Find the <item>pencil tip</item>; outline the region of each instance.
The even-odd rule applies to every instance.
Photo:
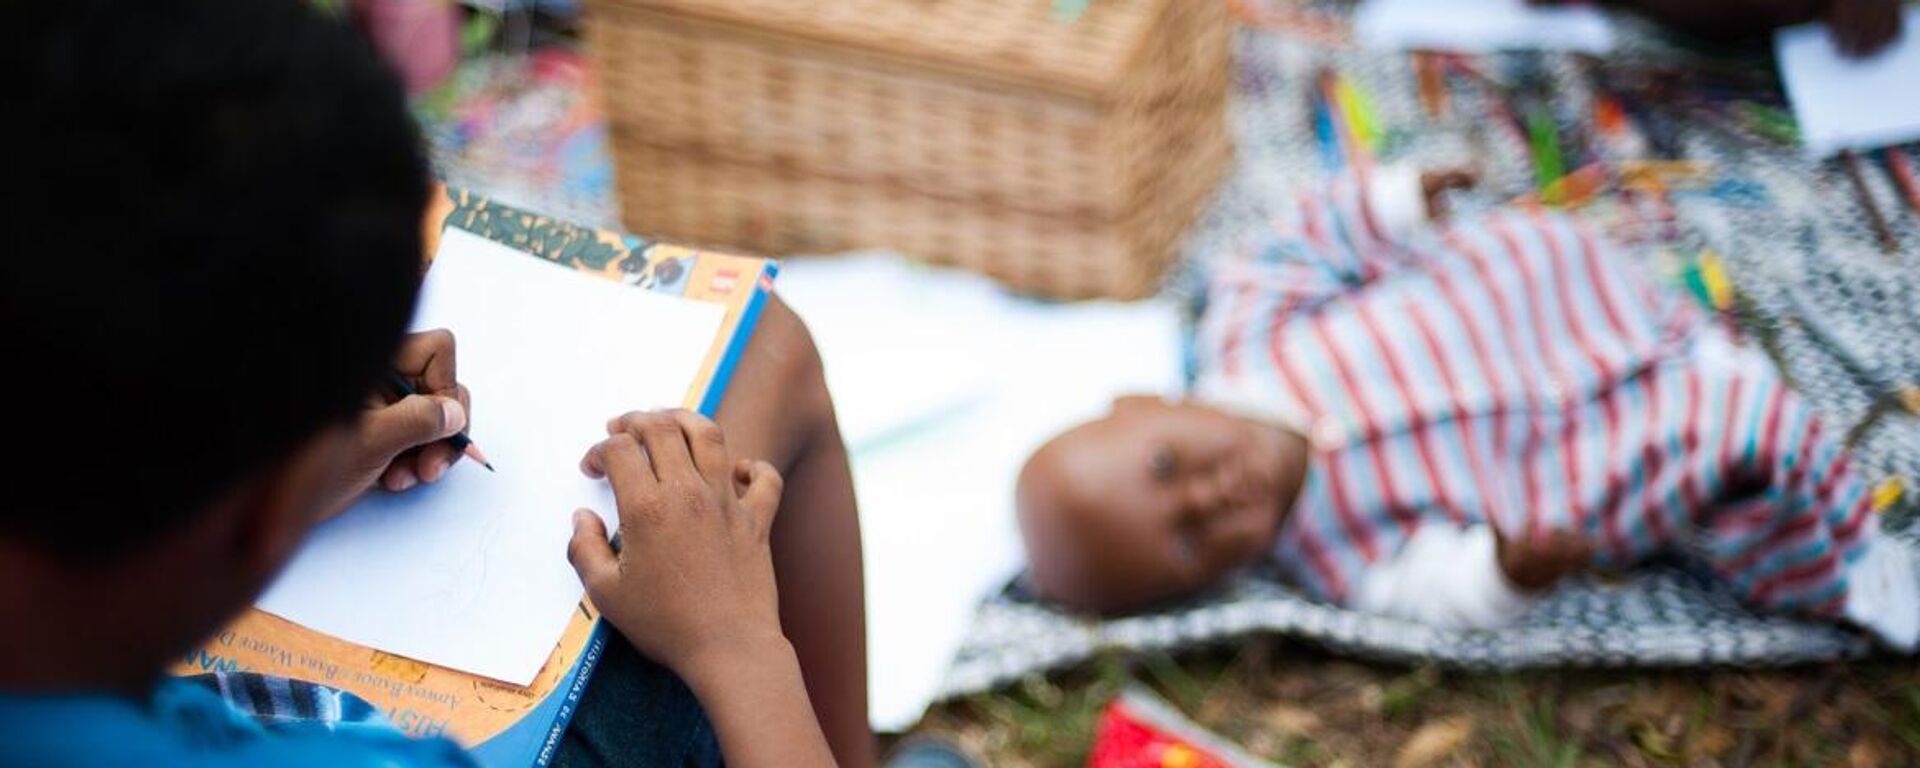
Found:
[[[470,440],[463,450],[464,455],[476,462],[484,466],[490,471],[495,471],[488,457],[475,445]]]

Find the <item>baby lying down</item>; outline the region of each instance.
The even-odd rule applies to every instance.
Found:
[[[1495,627],[1516,621],[1556,581],[1581,568],[1622,569],[1660,554],[1694,558],[1755,609],[1850,622],[1903,650],[1920,644],[1920,592],[1911,553],[1882,534],[1868,483],[1849,469],[1848,453],[1765,359],[1682,300],[1641,279],[1626,258],[1577,219],[1544,212],[1504,211],[1469,222],[1427,227],[1432,192],[1452,180],[1387,168],[1299,199],[1297,211],[1217,273],[1199,335],[1201,375],[1186,402],[1124,397],[1107,416],[1057,436],[1030,459],[1019,482],[1018,505],[1037,592],[1070,608],[1122,612],[1188,594],[1265,557],[1311,596],[1357,609],[1449,627]]]

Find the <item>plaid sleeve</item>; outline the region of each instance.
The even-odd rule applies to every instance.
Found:
[[[384,715],[363,699],[348,692],[309,682],[246,672],[218,672],[183,678],[216,693],[234,709],[269,730],[306,729],[318,728],[330,731],[356,726],[392,727]]]

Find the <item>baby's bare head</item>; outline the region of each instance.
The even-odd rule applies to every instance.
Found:
[[[1109,415],[1073,428],[1038,449],[1024,468],[1018,484],[1017,505],[1035,587],[1042,597],[1078,609],[1107,613],[1133,610],[1198,591],[1267,553],[1297,489],[1305,454],[1297,440],[1271,427],[1197,405],[1167,402],[1155,396],[1118,399]]]

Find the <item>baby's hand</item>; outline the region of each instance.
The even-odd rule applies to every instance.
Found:
[[[1497,555],[1499,566],[1510,582],[1519,589],[1530,592],[1541,592],[1551,587],[1562,579],[1588,567],[1593,557],[1593,546],[1574,533],[1557,530],[1528,539],[1514,540],[1496,529]]]
[[[1479,173],[1473,169],[1462,167],[1432,169],[1421,175],[1422,194],[1426,202],[1428,217],[1436,221],[1445,217],[1448,213],[1446,194],[1456,190],[1470,190],[1479,183]]]

